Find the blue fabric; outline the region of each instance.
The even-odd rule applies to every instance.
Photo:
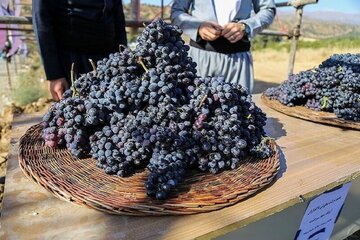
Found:
[[[229,54],[225,54],[214,52],[210,52],[192,47],[189,52],[190,56],[198,65],[197,69],[200,76],[217,76],[221,75],[225,77],[225,81],[240,84],[248,89],[251,94],[253,87],[253,64],[252,57],[250,52],[240,52]],[[201,40],[198,34],[198,29],[201,23],[205,21],[217,21],[214,5],[212,0],[175,0],[172,6],[171,13],[171,17],[172,23],[178,25],[192,40],[197,41]],[[248,38],[252,39],[258,33],[272,23],[276,12],[274,0],[242,0],[240,7],[233,20],[244,22],[250,29]],[[256,14],[254,16],[250,16],[253,9]]]
[[[252,56],[250,51],[245,52],[241,52],[229,54],[225,54],[203,50],[194,47],[190,47],[189,55],[197,62],[197,74],[204,77],[207,76],[224,76],[225,81],[228,82],[242,85],[245,88],[251,93],[253,89],[253,63]]]

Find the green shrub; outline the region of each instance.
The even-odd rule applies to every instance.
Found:
[[[350,34],[344,36],[331,38],[319,39],[312,41],[305,41],[300,38],[298,42],[297,49],[306,48],[314,49],[325,48],[334,48],[343,49],[360,48],[360,37],[357,35]],[[257,36],[252,43],[252,50],[260,50],[266,48],[268,48],[276,50],[285,49],[290,52],[291,40],[284,39],[271,37],[267,36]]]
[[[32,74],[30,76],[26,73],[21,73],[18,77],[16,85],[13,91],[12,92],[12,98],[15,103],[20,106],[24,106],[31,103],[36,101],[40,98],[43,97],[47,97],[49,96],[44,83],[41,82],[39,78],[34,78]]]

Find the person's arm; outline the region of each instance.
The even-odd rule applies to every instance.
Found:
[[[47,80],[51,80],[49,87],[51,93],[53,97],[56,102],[62,98],[62,94],[67,87],[67,83],[65,77],[58,55],[58,51],[54,31],[54,20],[53,18],[55,10],[55,5],[56,1],[32,0],[32,15],[34,31],[37,39],[44,68]]]
[[[201,21],[195,17],[189,14],[191,5],[193,2],[193,0],[175,0],[171,8],[171,20],[172,24],[179,26],[183,31],[185,34],[189,36],[192,40],[196,41],[197,39],[198,34],[198,30],[202,22],[203,21]]]
[[[195,17],[189,14],[191,5],[193,2],[193,0],[175,0],[171,8],[171,22],[181,28],[185,34],[189,36],[192,40],[197,41],[203,39],[208,41],[212,41],[218,38],[221,34],[222,27],[215,22],[206,21],[202,21]]]
[[[118,0],[115,7],[115,13],[114,15],[115,19],[114,23],[115,27],[115,50],[118,51],[119,49],[119,45],[121,44],[126,46],[127,44],[127,40],[125,26],[125,20],[122,2],[121,0]]]
[[[276,7],[274,1],[275,0],[252,0],[253,4],[253,7],[256,14],[253,16],[247,19],[242,20],[238,21],[241,22],[245,24],[249,27],[249,33],[247,37],[252,38],[258,33],[267,27],[273,22],[276,12]]]

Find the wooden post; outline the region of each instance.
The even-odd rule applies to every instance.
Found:
[[[290,53],[288,71],[288,75],[294,74],[293,73],[295,58],[296,50],[297,46],[297,42],[300,35],[300,31],[302,19],[303,10],[303,6],[299,6],[301,7],[296,8],[296,24],[293,29],[292,39]]]
[[[131,20],[137,22],[139,22],[140,10],[140,0],[131,0],[131,10],[130,8],[131,14]],[[130,28],[130,33],[133,35],[137,34],[138,27],[136,26],[134,26]]]
[[[6,62],[6,67],[7,71],[8,83],[10,90],[14,89],[12,88],[11,75],[9,67],[9,61],[7,56],[5,60]]]
[[[33,29],[27,28],[26,29],[17,27],[13,28],[15,27],[0,27],[0,31],[7,30],[16,31],[29,32],[33,32]]]
[[[9,32],[7,29],[6,34],[7,41],[6,39],[5,45],[3,50],[3,54],[5,54],[5,59],[7,72],[8,82],[9,89],[12,90],[11,71],[10,73],[9,65],[10,57],[9,58],[8,54],[11,48],[11,44],[12,45],[9,39]],[[8,28],[8,25],[7,26]]]
[[[289,1],[281,2],[277,2],[275,3],[276,7],[281,7],[292,6],[296,8],[299,8],[297,7],[302,6],[310,4],[315,4],[319,1],[317,0],[287,0]]]
[[[164,19],[164,0],[161,0],[161,18]]]
[[[17,75],[18,71],[17,67],[16,54],[13,55],[13,59],[14,67],[15,75]]]
[[[30,16],[23,17],[11,16],[0,16],[0,23],[5,24],[32,24],[32,17]]]

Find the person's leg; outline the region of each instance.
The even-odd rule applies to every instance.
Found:
[[[202,50],[194,47],[190,47],[189,54],[193,61],[197,63],[197,68],[196,66],[197,74],[197,75],[203,77],[208,76],[213,74],[213,72],[210,68],[211,57],[208,51]]]
[[[239,84],[248,89],[249,93],[252,93],[254,83],[253,64],[251,52],[241,52],[237,53],[231,54],[227,57],[226,63],[227,62],[228,75],[226,77],[226,81],[237,84]]]
[[[231,54],[224,54],[202,50],[197,48],[191,47],[189,52],[189,56],[197,63],[197,74],[202,77],[209,76],[224,76],[225,81],[236,84],[240,84],[244,87],[248,89],[251,94],[253,87],[253,70],[252,57],[250,52],[242,52]]]

